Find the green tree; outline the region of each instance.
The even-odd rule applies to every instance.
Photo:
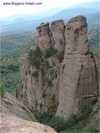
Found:
[[[38,45],[36,48],[36,49],[33,50],[31,49],[28,54],[28,59],[30,63],[30,64],[34,66],[38,69],[40,68],[41,60],[41,58],[42,54],[40,49]]]
[[[0,96],[3,97],[4,97],[5,91],[5,86],[3,82],[1,82],[0,85]]]

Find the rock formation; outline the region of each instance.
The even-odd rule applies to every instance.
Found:
[[[45,125],[34,122],[29,121],[27,120],[23,120],[17,117],[10,115],[2,113],[0,113],[0,133],[56,133],[56,131],[54,131],[51,127],[45,126]]]
[[[64,117],[68,117],[73,113],[77,114],[78,111],[81,107],[83,103],[86,99],[86,103],[87,105],[89,100],[90,102],[90,98],[97,96],[97,86],[96,75],[95,64],[91,54],[89,52],[88,46],[87,29],[86,18],[82,17],[84,16],[79,16],[74,18],[73,18],[67,23],[65,31],[65,39],[66,41],[64,59],[63,64],[64,66],[61,71],[61,79],[59,97],[59,103],[57,113],[57,115]]]
[[[65,41],[64,32],[65,26],[63,20],[56,20],[58,21],[53,21],[51,24],[51,31],[54,42],[53,43],[54,47],[57,51],[62,52],[64,51],[64,46],[65,48],[64,44],[65,46]]]
[[[13,96],[6,92],[4,96],[4,98],[1,98],[0,96],[0,112],[2,112],[6,114],[11,115],[13,114],[15,117],[19,117],[26,120],[33,121],[37,121],[34,116],[28,108],[20,102]]]
[[[37,26],[38,36],[38,40],[40,49],[43,50],[49,47],[50,47],[51,40],[50,35],[49,27],[49,23],[42,23],[38,28]]]
[[[65,42],[64,37],[64,30],[65,26],[63,20],[56,20],[58,21],[54,21],[51,23],[51,27],[49,27],[49,23],[43,23],[39,25],[41,26],[37,27],[37,38],[39,46],[41,50],[42,51],[47,48],[51,46],[53,46],[57,51],[62,52],[64,51],[64,46]]]
[[[67,119],[69,117],[73,114],[77,114],[81,109],[84,105],[85,106],[91,105],[92,99],[92,98],[97,97],[98,93],[97,86],[97,82],[96,65],[93,56],[89,51],[88,45],[87,28],[86,18],[83,16],[79,16],[72,18],[65,26],[63,21],[62,20],[58,20],[51,23],[51,28],[47,22],[46,24],[42,23],[37,29],[38,46],[32,50],[31,49],[30,59],[31,57],[31,62],[27,59],[23,59],[21,62],[20,68],[22,80],[22,85],[18,86],[16,92],[17,99],[21,101],[28,107],[32,110],[37,110],[41,112],[45,112],[49,114],[55,114],[59,116],[63,117]],[[40,48],[40,53],[39,51]]]
[[[18,100],[23,102],[26,106],[32,110],[37,110],[41,112],[47,112],[51,115],[53,113],[55,113],[57,108],[58,104],[59,80],[60,64],[57,58],[57,57],[50,58],[41,62],[40,70],[38,70],[33,66],[31,65],[28,69],[28,61],[26,59],[22,61],[21,65],[20,66],[21,75],[23,83],[22,85],[17,86],[16,95],[16,96]],[[42,64],[46,62],[48,63],[46,64]],[[36,73],[37,73],[37,75],[33,75]],[[30,71],[30,73],[27,72]]]

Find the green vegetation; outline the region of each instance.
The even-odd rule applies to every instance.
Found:
[[[31,49],[28,54],[28,58],[30,65],[32,65],[36,67],[38,70],[40,68],[41,58],[41,52],[39,46],[37,46],[36,49],[33,50]]]
[[[97,129],[95,129],[87,127],[83,128],[83,127],[79,125],[75,125],[70,128],[62,131],[59,133],[99,133],[99,130]]]
[[[53,85],[52,79],[46,79],[46,80],[48,87],[52,87]]]
[[[3,82],[1,82],[0,85],[0,96],[3,97],[4,97],[5,91],[5,86]]]
[[[38,122],[37,121],[35,117],[31,111],[27,110],[26,109],[26,113],[29,118],[34,122]]]
[[[93,37],[89,39],[89,47],[90,51],[95,53],[100,54],[100,45],[99,38],[99,34],[93,36],[91,36]]]
[[[17,60],[16,62],[13,58],[9,59],[5,58],[7,59],[3,59],[2,58],[0,67],[1,71],[1,81],[4,82],[6,90],[7,91],[11,93],[11,92],[14,93],[16,85],[20,82],[20,77],[19,68],[19,64]]]
[[[61,63],[64,57],[64,52],[59,52],[53,48],[51,47],[46,49],[45,50],[43,53],[44,58],[49,58],[54,56],[58,58],[59,62]]]
[[[62,63],[62,62],[64,58],[64,52],[59,52],[61,53],[58,52],[57,56],[60,63]]]
[[[38,71],[34,71],[32,74],[33,77],[38,77],[39,75]]]
[[[84,133],[99,133],[99,130],[98,129],[94,129],[89,127],[85,127],[83,130]]]
[[[88,118],[89,119],[90,116],[89,116],[91,113],[93,106],[97,101],[98,98],[93,98],[95,99],[91,99],[90,102],[86,102],[86,101],[82,103],[80,110],[80,112],[76,115],[72,115],[67,122],[67,126],[65,130],[60,133],[67,133],[72,132],[72,133],[76,132],[79,133],[81,132],[84,133],[82,132],[87,133],[91,133],[91,132],[95,133],[99,133],[99,130],[98,129],[94,129],[86,126],[86,122]]]
[[[50,57],[55,55],[57,52],[56,50],[51,47],[44,50],[46,51],[43,52],[43,56],[46,58],[50,58]]]
[[[82,104],[80,108],[80,111],[78,115],[78,119],[80,120],[84,119],[89,115],[92,110],[93,107],[92,100],[88,101],[89,102],[86,101],[82,103],[80,104]]]
[[[67,120],[63,118],[57,116],[51,115],[48,114],[44,112],[45,113],[41,113],[36,110],[35,112],[33,109],[33,114],[34,114],[38,122],[42,123],[49,126],[53,128],[59,133],[82,133],[80,132],[84,133],[82,132],[86,133],[90,133],[92,132],[99,133],[98,129],[95,129],[87,127],[86,125],[85,118],[86,120],[91,112],[91,107],[87,108],[87,107],[86,105],[86,109],[84,105],[81,111],[81,114],[80,116],[80,113],[76,115],[74,114],[72,114],[70,118]],[[84,109],[84,112],[82,112],[83,111]]]
[[[30,41],[30,35],[32,34],[31,32],[29,33],[30,32],[24,32],[24,33],[20,34],[20,32],[17,36],[17,34],[12,34],[8,33],[2,34],[1,43],[1,50],[0,48],[1,52],[0,61],[1,62],[0,65],[1,76],[1,80],[5,85],[5,90],[10,93],[14,95],[15,95],[15,93],[16,85],[17,85],[21,82],[19,69],[20,57],[27,57],[27,54],[32,46],[36,44],[35,43],[34,39],[31,39]],[[25,33],[25,35],[23,34]]]
[[[73,114],[69,120],[64,120],[66,119],[57,116],[56,118],[56,116],[52,116],[46,113],[41,113],[37,111],[33,111],[33,113],[35,116],[38,122],[48,125],[52,127],[58,132],[60,132],[64,130],[64,129],[68,129],[72,128],[73,124],[74,126],[77,121],[75,116]]]
[[[14,57],[14,55],[16,52],[16,50],[19,50],[20,52],[20,47],[22,50],[22,47],[26,45],[31,41],[34,39],[30,36],[33,36],[34,38],[34,32],[32,31],[25,31],[27,32],[19,33],[21,32],[17,33],[16,32],[14,33],[3,32],[5,33],[2,32],[1,35],[1,44],[0,51],[2,51],[1,54],[1,58],[7,57],[8,56],[12,54]],[[23,49],[22,52],[24,51]]]
[[[67,122],[67,121],[60,117],[52,117],[51,120],[46,124],[48,125],[55,129],[58,133],[59,132],[66,128]]]
[[[47,84],[49,86],[47,87],[52,87],[53,85],[53,79],[57,78],[57,71],[53,70],[49,63],[49,59],[47,58],[53,57],[57,57],[60,63],[62,62],[64,53],[60,53],[51,47],[46,49],[43,51],[40,50],[39,46],[35,47],[35,48],[30,50],[28,54],[28,56],[29,64],[33,66],[38,70],[32,73],[33,78],[34,77],[38,77],[38,71],[41,72],[43,81],[43,84]],[[51,78],[49,78],[45,77],[46,74],[49,69],[51,71],[47,73],[49,74],[50,72]]]

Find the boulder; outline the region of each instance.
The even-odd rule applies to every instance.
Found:
[[[27,120],[23,120],[19,118],[12,115],[9,115],[4,113],[0,113],[0,133],[56,133],[56,131],[50,127],[44,125],[36,122],[32,122]]]

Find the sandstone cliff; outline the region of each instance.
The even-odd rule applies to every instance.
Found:
[[[37,46],[30,50],[29,55],[27,59],[22,59],[21,62],[20,69],[22,81],[21,85],[17,86],[16,92],[16,96],[19,101],[21,101],[28,107],[32,110],[36,110],[40,112],[47,112],[48,114],[60,116],[65,118],[65,119],[69,118],[72,114],[76,114],[81,113],[81,110],[88,106],[89,107],[93,106],[92,104],[93,99],[98,96],[98,83],[97,79],[99,79],[97,74],[97,70],[98,66],[97,67],[98,57],[96,62],[93,54],[89,52],[88,43],[86,18],[83,16],[78,16],[73,18],[65,25],[63,20],[58,20],[51,23],[51,26],[49,26],[49,23],[42,23],[37,29]]]

